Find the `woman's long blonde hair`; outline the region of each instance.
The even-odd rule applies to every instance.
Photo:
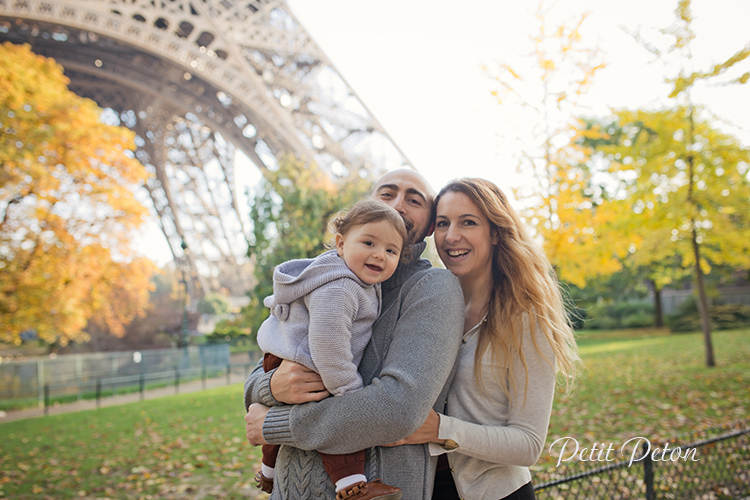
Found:
[[[477,178],[465,178],[451,182],[440,191],[435,202],[436,208],[442,196],[448,192],[463,193],[482,211],[490,223],[492,236],[497,235],[497,244],[493,247],[492,266],[492,288],[487,309],[486,321],[480,327],[478,345],[475,357],[475,377],[482,388],[481,361],[486,351],[491,350],[493,363],[500,370],[496,375],[500,381],[506,371],[510,378],[510,388],[517,394],[515,375],[510,365],[514,354],[518,355],[526,371],[528,388],[528,366],[521,347],[524,330],[531,327],[532,334],[537,326],[544,333],[555,355],[556,367],[563,380],[566,391],[571,390],[579,360],[574,334],[566,313],[563,295],[555,273],[541,245],[533,239],[502,191],[492,182]],[[511,398],[510,390],[505,384],[501,384],[506,395]],[[544,357],[533,335],[536,350]]]

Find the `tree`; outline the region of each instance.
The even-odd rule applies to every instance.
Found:
[[[183,341],[184,288],[180,280],[182,276],[170,265],[156,271],[150,279],[153,284],[145,314],[134,318],[125,328],[125,334],[121,337],[113,336],[106,326],[99,326],[97,321],[92,319],[86,327],[85,331],[89,339],[86,343],[74,346],[77,351],[83,350],[93,352],[170,348],[180,345]],[[188,312],[188,330],[195,330],[201,314]]]
[[[53,61],[33,54],[28,47],[5,43],[0,48],[0,121],[0,234],[0,340],[19,343],[19,335],[26,330],[35,330],[41,339],[63,345],[72,340],[86,340],[84,329],[90,319],[116,335],[124,335],[124,325],[143,312],[147,304],[153,263],[133,255],[129,248],[131,233],[140,226],[148,212],[136,199],[132,191],[147,178],[147,171],[134,157],[134,134],[127,129],[103,124],[100,119],[101,110],[92,101],[80,98],[68,90],[62,68]]]
[[[230,310],[230,303],[226,296],[218,293],[209,293],[198,302],[197,308],[197,312],[201,314],[218,315],[222,315],[228,313]]]
[[[652,111],[617,111],[609,124],[602,125],[602,130],[609,132],[609,140],[592,143],[594,161],[600,161],[612,176],[611,197],[617,197],[624,210],[604,229],[613,240],[628,250],[626,265],[633,269],[648,269],[647,276],[657,289],[684,276],[686,270],[700,268],[700,276],[709,273],[712,265],[726,265],[736,268],[750,268],[750,214],[747,209],[750,198],[750,150],[742,146],[737,138],[714,129],[707,120],[698,119],[683,107],[674,110]],[[694,138],[689,142],[684,139],[690,132]]]
[[[670,252],[667,239],[652,238],[651,242],[657,246],[648,250],[642,247],[643,241],[633,226],[644,221],[625,222],[630,218],[622,216],[630,213],[632,209],[628,204],[626,190],[611,173],[609,163],[600,159],[602,149],[623,143],[624,132],[615,119],[611,118],[601,120],[586,118],[579,120],[576,135],[571,146],[584,152],[586,163],[585,168],[590,179],[599,179],[599,185],[589,187],[587,191],[593,195],[590,206],[576,205],[573,210],[598,212],[598,225],[575,226],[576,218],[566,220],[571,233],[589,232],[597,237],[596,245],[580,245],[578,258],[586,260],[599,257],[598,252],[610,252],[609,258],[616,257],[620,270],[613,275],[604,271],[594,275],[565,260],[560,262],[561,274],[578,276],[577,286],[588,286],[589,280],[600,283],[602,276],[628,276],[637,283],[648,283],[653,293],[655,324],[658,328],[664,325],[663,310],[661,304],[661,290],[665,286],[681,280],[685,277],[685,270]],[[641,250],[637,255],[633,255],[637,246],[641,246]],[[644,263],[643,255],[651,257]],[[582,219],[592,220],[591,216]],[[630,244],[623,244],[631,239]]]
[[[723,62],[704,70],[695,70],[693,66],[692,43],[695,38],[692,26],[691,0],[679,0],[675,12],[675,24],[661,31],[673,40],[666,48],[660,48],[636,35],[636,39],[642,42],[643,46],[667,66],[671,63],[678,68],[675,74],[667,75],[665,79],[672,87],[669,97],[676,100],[685,114],[687,122],[687,126],[682,137],[687,154],[682,158],[686,165],[687,183],[688,187],[684,202],[693,207],[693,216],[689,218],[696,287],[699,297],[699,310],[701,315],[706,353],[706,364],[710,367],[715,365],[711,336],[710,321],[702,265],[700,233],[701,212],[700,189],[697,178],[701,172],[697,172],[696,156],[700,140],[695,129],[696,111],[693,104],[692,91],[697,84],[720,80],[735,71],[750,55],[750,43]],[[750,70],[736,77],[723,82],[723,84],[746,84],[750,78]]]
[[[514,189],[515,198],[525,207],[520,212],[543,240],[546,252],[562,279],[583,287],[587,275],[613,272],[619,269],[619,264],[611,249],[604,247],[594,230],[610,215],[589,210],[596,201],[597,189],[588,170],[584,151],[575,145],[576,116],[581,113],[582,99],[596,75],[605,66],[599,50],[584,42],[580,31],[588,15],[580,15],[572,21],[551,25],[552,9],[541,0],[536,13],[538,32],[530,38],[533,49],[527,68],[503,63],[486,69],[498,86],[493,92],[501,106],[521,106],[529,118],[532,136],[539,139],[532,148],[523,149],[517,171],[534,176],[534,185],[524,190]],[[581,247],[591,248],[599,254],[592,259],[589,251],[582,252]]]
[[[243,321],[251,326],[254,336],[260,324],[268,317],[268,310],[263,305],[263,299],[273,293],[273,270],[275,266],[287,260],[313,257],[323,252],[327,241],[327,228],[329,220],[340,210],[353,204],[371,191],[372,180],[359,177],[335,180],[315,165],[307,165],[291,157],[281,159],[277,170],[267,172],[255,196],[251,211],[253,226],[253,238],[248,253],[255,261],[255,276],[258,283],[250,293],[251,303],[242,310]]]

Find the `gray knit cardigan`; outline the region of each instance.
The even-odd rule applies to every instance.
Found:
[[[363,389],[319,402],[300,405],[280,405],[271,394],[269,384],[273,371],[265,374],[259,364],[245,382],[245,407],[256,401],[272,407],[264,422],[263,434],[268,443],[283,445],[278,456],[272,500],[314,500],[335,498],[333,484],[324,469],[317,450],[333,454],[345,454],[368,448],[365,470],[368,479],[382,478],[382,482],[402,488],[405,500],[431,499],[436,459],[430,457],[426,444],[383,448],[379,446],[399,440],[415,431],[425,420],[430,408],[442,412],[462,335],[464,300],[457,280],[449,271],[432,268],[428,260],[421,259],[415,262],[401,265],[390,279],[382,284],[382,314],[373,327],[372,339],[365,350],[359,369],[365,385]],[[414,254],[419,255],[426,244],[420,243],[414,247]]]

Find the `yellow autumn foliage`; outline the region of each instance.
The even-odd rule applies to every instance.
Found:
[[[115,334],[122,335],[128,322],[146,309],[154,265],[149,260],[132,254],[130,247],[133,232],[142,224],[149,211],[134,197],[134,189],[148,178],[148,171],[134,158],[134,134],[126,128],[107,125],[100,120],[101,109],[92,101],[77,96],[67,88],[68,81],[59,65],[52,60],[33,54],[28,46],[14,45],[6,42],[0,48],[0,178],[0,341],[17,342],[22,331],[33,330],[48,343],[86,340],[84,329],[92,318]]]

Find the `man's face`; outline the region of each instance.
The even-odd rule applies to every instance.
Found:
[[[431,216],[434,193],[425,179],[417,172],[405,169],[400,169],[385,174],[378,182],[373,192],[373,196],[381,200],[399,212],[405,222],[410,239],[415,243],[419,242],[432,233]]]

